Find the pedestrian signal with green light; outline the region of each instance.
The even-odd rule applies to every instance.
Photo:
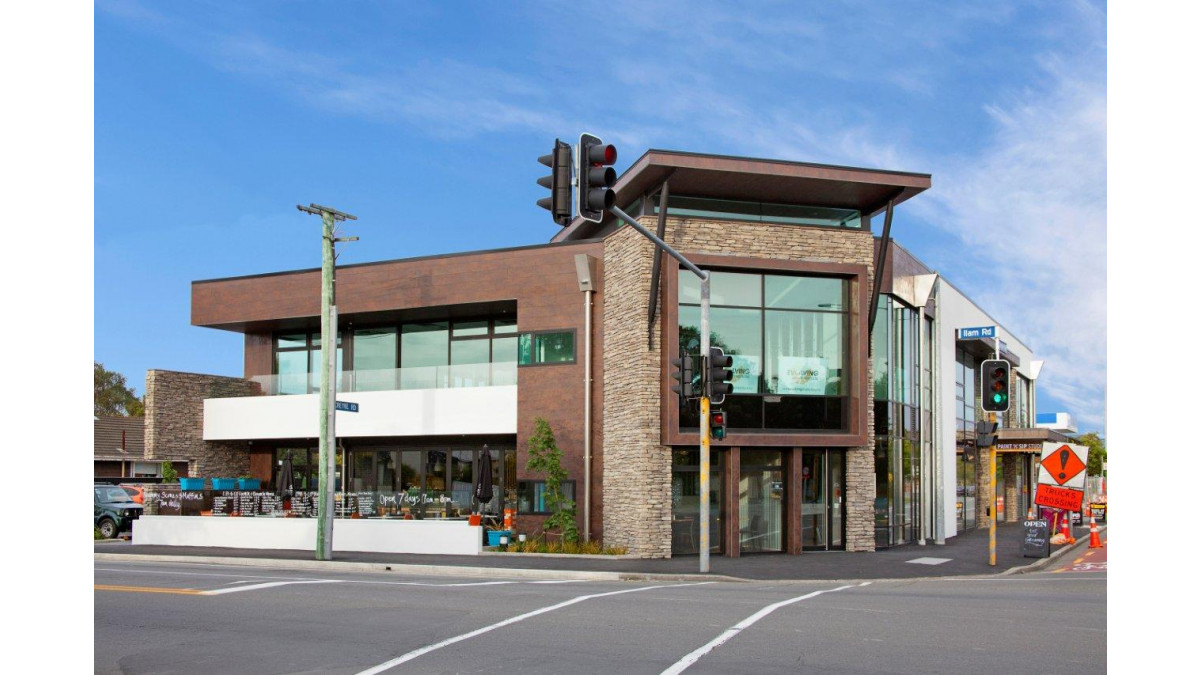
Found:
[[[980,367],[981,395],[981,406],[984,411],[991,412],[1006,412],[1009,408],[1010,376],[1010,365],[1007,361],[1000,359],[992,359],[983,361]]]
[[[712,439],[721,440],[726,437],[726,412],[717,410],[710,413],[710,435]]]

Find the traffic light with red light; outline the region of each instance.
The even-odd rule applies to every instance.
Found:
[[[710,435],[712,439],[719,440],[723,440],[726,436],[726,412],[719,410],[715,410],[710,412]]]
[[[611,189],[616,180],[616,171],[611,165],[617,160],[617,150],[615,146],[607,144],[597,137],[586,133],[581,134],[576,165],[576,173],[578,184],[576,195],[579,217],[594,222],[601,222],[605,210],[613,206],[615,202],[615,192]]]
[[[712,405],[720,404],[724,402],[725,395],[732,393],[732,386],[731,381],[733,377],[732,366],[732,356],[726,355],[721,347],[711,347],[709,357],[706,381]]]
[[[550,196],[538,200],[537,204],[551,212],[554,221],[561,226],[567,226],[572,219],[571,208],[571,181],[572,159],[570,145],[557,139],[552,153],[539,157],[538,161],[551,168],[551,175],[539,178],[537,183],[551,190]]]
[[[981,395],[981,408],[987,412],[1006,412],[1009,408],[1010,378],[1010,365],[1008,361],[1000,359],[991,359],[983,361],[980,367]]]

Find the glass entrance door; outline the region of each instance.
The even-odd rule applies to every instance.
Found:
[[[803,550],[839,550],[845,548],[844,533],[845,495],[845,453],[840,451],[804,449],[801,460],[801,541]]]
[[[778,450],[758,450],[742,449],[741,454],[741,468],[739,484],[739,543],[741,552],[781,552],[783,548],[783,516],[784,512],[783,453]]]

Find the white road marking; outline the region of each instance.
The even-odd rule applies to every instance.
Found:
[[[928,557],[922,557],[906,561],[908,563],[931,565],[937,565],[949,562],[953,559],[946,558]]]
[[[303,581],[286,581],[272,582],[240,586],[222,589],[203,591],[198,594],[202,595],[218,595],[263,589],[288,585],[307,584],[330,583],[342,583],[336,580],[305,580]]]
[[[580,579],[528,581],[522,580],[509,580],[451,583],[417,582],[386,581],[374,580],[348,579],[350,580],[336,580],[340,583],[442,587],[466,587],[513,584],[551,584],[582,583],[589,580]],[[290,580],[300,584],[312,578],[276,576],[232,574],[190,572],[180,571],[146,570],[137,570],[110,568],[94,568],[98,571],[137,574],[152,574],[209,577],[234,577],[243,580],[229,583],[247,583],[251,580],[259,579]]]
[[[700,582],[687,584],[660,585],[579,596],[563,602],[519,615],[502,621],[413,651],[358,673],[358,675],[372,675],[383,672],[428,653],[514,623],[591,599],[645,591],[662,588],[703,585],[715,582]]]
[[[728,641],[739,633],[779,608],[827,593],[832,593],[854,587],[850,585],[846,585],[832,589],[817,591],[801,596],[778,602],[763,608],[719,635],[710,642],[686,655],[668,669],[662,671],[662,675],[675,675],[685,670],[715,648]],[[867,585],[871,582],[863,582],[859,586]]]

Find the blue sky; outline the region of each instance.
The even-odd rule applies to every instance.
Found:
[[[297,203],[325,203],[360,217],[345,232],[362,240],[341,246],[340,264],[546,242],[558,229],[534,202],[545,192],[534,183],[544,168],[535,161],[554,142],[588,130],[620,146],[619,171],[651,147],[932,173],[934,188],[898,208],[893,236],[979,303],[1047,360],[1039,385],[1039,410],[1072,412],[1083,431],[1103,426],[1106,346],[1107,64],[1106,6],[1092,2],[428,3],[207,2],[151,3],[100,1],[94,15],[95,359],[124,374],[141,394],[149,367],[240,376],[242,346],[237,334],[189,326],[192,280],[320,266],[319,222],[294,210]],[[585,61],[574,35],[594,36]]]

